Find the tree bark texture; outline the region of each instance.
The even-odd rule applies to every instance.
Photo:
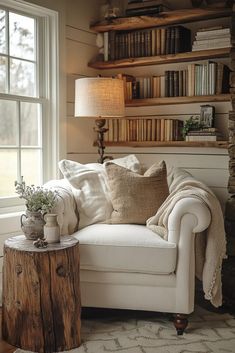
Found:
[[[67,350],[77,347],[81,344],[80,329],[81,325],[80,316],[81,311],[79,277],[79,247],[78,242],[75,238],[69,237],[62,237],[61,244],[49,244],[49,247],[45,249],[39,249],[35,248],[30,240],[25,240],[24,235],[8,239],[5,243],[4,250],[3,279],[3,319],[2,328],[3,338],[9,343],[20,348],[40,353],[49,353]]]

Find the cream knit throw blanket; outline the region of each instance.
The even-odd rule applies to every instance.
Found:
[[[226,257],[226,241],[224,227],[223,214],[219,202],[211,190],[202,183],[196,180],[188,173],[178,169],[178,174],[176,170],[174,172],[173,183],[171,180],[170,190],[170,194],[155,215],[147,220],[147,227],[157,233],[165,239],[167,239],[167,230],[168,218],[175,204],[180,200],[187,197],[200,199],[210,210],[212,218],[210,225],[206,231],[206,241],[203,241],[203,234],[199,234],[196,238],[196,274],[199,279],[202,279],[205,298],[211,301],[211,302],[216,308],[222,304],[222,294],[221,271],[222,260]]]

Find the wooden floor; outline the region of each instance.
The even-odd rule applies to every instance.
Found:
[[[2,339],[2,333],[1,335],[2,331],[1,329],[2,315],[2,311],[0,307],[0,353],[11,353],[15,352],[16,349],[17,348],[10,345],[4,341]]]

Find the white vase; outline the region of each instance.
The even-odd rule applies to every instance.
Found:
[[[47,242],[50,243],[56,243],[60,242],[60,230],[59,225],[57,221],[57,214],[46,214],[44,218],[45,218],[46,223],[44,226],[44,237],[45,237]]]

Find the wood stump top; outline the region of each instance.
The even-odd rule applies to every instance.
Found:
[[[38,248],[33,245],[33,241],[31,240],[25,239],[27,238],[23,235],[19,235],[19,236],[10,237],[4,242],[4,246],[12,249],[20,251],[35,252],[44,252],[61,250],[69,248],[77,244],[79,241],[75,238],[71,236],[61,236],[60,241],[60,243],[56,243],[50,244],[45,248]]]

